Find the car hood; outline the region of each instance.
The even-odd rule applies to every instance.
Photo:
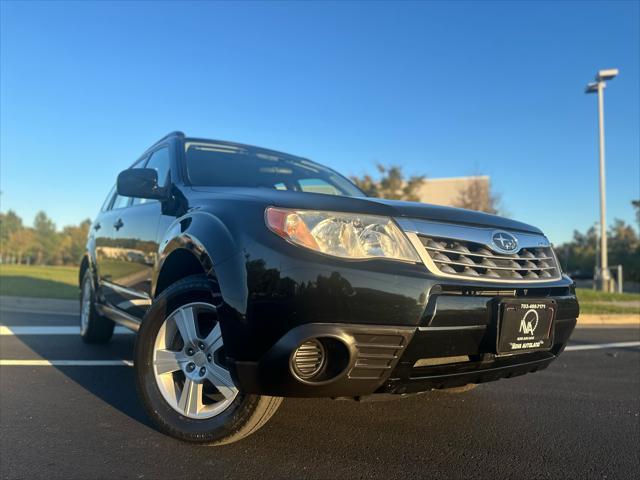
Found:
[[[540,234],[540,230],[533,226],[506,218],[481,212],[457,208],[441,206],[423,203],[383,199],[370,197],[351,197],[302,192],[284,191],[266,188],[220,187],[192,187],[193,199],[208,199],[212,197],[221,197],[261,201],[267,206],[275,206],[289,208],[332,211],[420,219],[440,222],[466,224],[470,225],[503,229],[515,230]]]

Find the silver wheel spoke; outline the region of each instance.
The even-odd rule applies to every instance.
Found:
[[[225,398],[233,398],[237,393],[237,389],[234,384],[228,371],[217,364],[213,363],[207,369],[207,378]]]
[[[221,348],[223,344],[222,340],[222,336],[219,323],[218,322],[209,334],[204,341],[207,349],[212,353],[216,351]]]
[[[165,401],[180,414],[193,419],[205,419],[214,417],[225,411],[232,403],[239,393],[226,367],[216,362],[221,355],[220,350],[224,348],[223,339],[219,324],[211,325],[215,320],[216,306],[203,302],[193,302],[176,309],[169,314],[157,332],[153,348],[152,367],[156,383]],[[213,313],[213,319],[207,314],[208,325],[202,327],[205,332],[211,327],[211,332],[203,339],[199,334],[198,313]],[[211,387],[210,382],[220,395],[204,395]],[[201,320],[205,320],[204,314]]]
[[[178,402],[178,406],[186,415],[197,415],[203,405],[202,400],[202,383],[198,383],[188,378],[186,378],[183,389],[180,394],[180,398]]]
[[[198,339],[196,327],[196,319],[194,307],[185,307],[176,312],[174,319],[181,336],[185,344],[190,343],[195,343]]]
[[[157,350],[155,353],[155,357],[154,364],[157,374],[160,375],[171,373],[180,370],[182,365],[186,360],[181,353],[168,350]]]
[[[83,285],[82,296],[82,303],[80,320],[81,324],[81,333],[85,333],[88,327],[90,313],[91,303],[91,283],[89,279],[86,279]]]

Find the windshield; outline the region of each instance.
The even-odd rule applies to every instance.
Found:
[[[266,151],[250,147],[194,141],[186,141],[185,146],[185,159],[188,178],[191,184],[195,186],[252,187],[260,187],[281,190],[288,190],[347,196],[365,196],[362,192],[348,180],[332,170],[307,160],[270,151]]]

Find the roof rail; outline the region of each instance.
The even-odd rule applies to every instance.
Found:
[[[184,132],[178,131],[173,131],[164,136],[148,147],[143,154],[143,156],[147,154],[150,150],[152,150],[159,144],[165,140],[169,138],[174,136],[184,138],[185,136]]]
[[[170,137],[175,136],[181,137],[185,137],[185,134],[181,131],[173,131],[164,136],[156,142],[155,141],[156,144]]]

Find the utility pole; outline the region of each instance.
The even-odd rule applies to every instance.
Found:
[[[585,93],[597,93],[598,97],[598,115],[599,137],[599,178],[600,200],[600,269],[601,290],[605,291],[609,291],[611,282],[608,264],[608,253],[606,223],[606,193],[605,170],[605,142],[604,119],[604,88],[607,86],[605,80],[610,80],[619,74],[618,69],[608,69],[606,70],[600,70],[596,76],[596,82],[589,83],[586,88]]]

